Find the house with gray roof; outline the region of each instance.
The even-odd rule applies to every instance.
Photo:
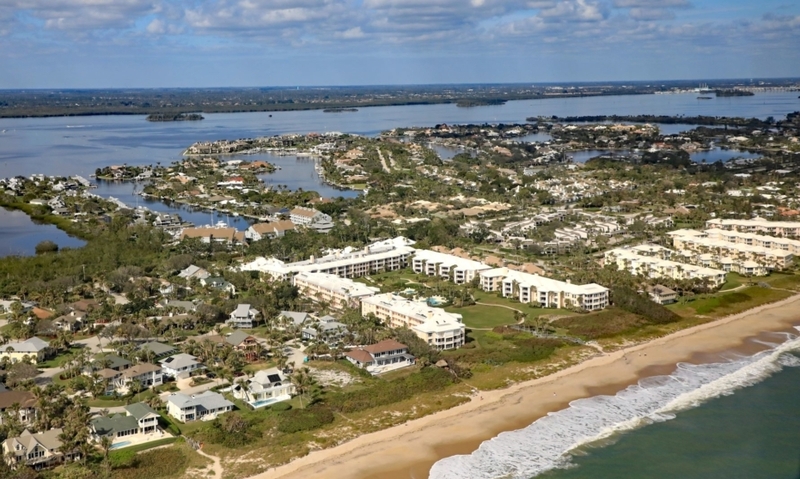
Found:
[[[152,341],[140,345],[137,349],[141,351],[150,350],[156,358],[174,354],[177,350],[174,346],[154,341]]]
[[[3,457],[9,465],[24,464],[39,469],[55,466],[67,460],[73,460],[81,456],[77,450],[65,456],[60,450],[62,443],[59,437],[62,433],[62,429],[53,429],[43,432],[34,434],[26,429],[19,436],[7,438],[2,444]]]
[[[165,375],[174,378],[178,377],[180,375],[188,377],[192,372],[201,369],[205,369],[205,366],[192,355],[184,353],[179,353],[163,359],[159,361]]]
[[[226,399],[221,394],[211,391],[207,391],[202,393],[192,395],[188,395],[181,393],[174,393],[170,394],[166,401],[168,414],[173,417],[183,422],[190,422],[196,420],[211,420],[224,413],[233,410],[234,404]]]
[[[230,314],[230,318],[225,322],[235,328],[244,328],[249,329],[254,327],[254,322],[259,313],[256,309],[252,308],[250,304],[239,304],[235,310]]]
[[[112,445],[116,445],[115,449],[126,445],[131,442],[123,438],[135,435],[154,435],[152,439],[163,436],[163,432],[158,427],[159,414],[146,404],[141,402],[125,406],[125,413],[107,416],[99,416],[91,419],[89,426],[93,440],[99,441],[102,436],[109,436],[112,440]]]
[[[210,275],[206,270],[195,265],[190,265],[185,269],[181,271],[178,275],[179,277],[187,279],[198,279],[198,280],[209,277]]]
[[[197,308],[197,304],[191,301],[179,300],[168,300],[161,303],[161,307],[166,308],[173,308],[182,310],[186,312],[194,312]]]
[[[330,344],[338,343],[344,335],[347,334],[348,330],[346,325],[337,321],[333,318],[329,316],[325,316],[316,323],[308,326],[301,331],[302,338],[306,340],[317,341],[321,341]]]
[[[18,342],[10,342],[0,346],[0,359],[8,357],[11,363],[21,361],[25,357],[30,358],[34,364],[43,361],[50,349],[49,343],[37,337],[33,337],[24,341]]]
[[[288,322],[292,323],[296,326],[302,326],[310,317],[309,313],[303,312],[281,311],[279,317],[279,318],[283,318]]]

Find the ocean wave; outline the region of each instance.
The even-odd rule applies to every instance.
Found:
[[[598,396],[572,401],[567,409],[551,413],[520,430],[505,432],[485,442],[472,454],[447,457],[434,464],[429,475],[429,479],[526,479],[551,469],[570,467],[572,454],[582,446],[605,441],[622,432],[675,418],[676,413],[699,405],[713,398],[731,394],[736,390],[756,384],[786,367],[800,367],[800,357],[791,353],[800,351],[800,336],[789,335],[786,342],[752,356],[738,358],[725,362],[697,365],[680,362],[673,374],[646,378],[612,396]]]

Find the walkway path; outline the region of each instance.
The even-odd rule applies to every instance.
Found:
[[[204,452],[200,449],[196,449],[197,453],[213,461],[213,463],[211,466],[211,470],[214,474],[213,477],[221,479],[223,475],[223,468],[221,464],[221,461],[219,457],[213,456]]]
[[[388,166],[380,149],[381,148],[377,148],[377,151],[383,168],[386,173],[391,173],[391,169]]]

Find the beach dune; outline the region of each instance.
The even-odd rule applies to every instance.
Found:
[[[800,323],[800,294],[784,300],[688,329],[626,349],[599,355],[552,375],[515,385],[506,389],[484,392],[465,404],[384,430],[361,436],[337,447],[317,451],[278,468],[260,474],[250,479],[296,478],[425,479],[432,465],[441,458],[457,454],[469,454],[483,442],[504,431],[523,428],[549,412],[564,409],[570,401],[599,394],[613,394],[644,377],[671,373],[678,362],[711,362],[722,352],[734,349],[751,354],[767,347],[745,341],[768,331],[785,331]]]

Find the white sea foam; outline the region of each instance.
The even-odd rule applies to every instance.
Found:
[[[572,401],[567,409],[549,414],[523,429],[503,433],[485,442],[472,454],[447,457],[435,463],[430,472],[429,479],[526,479],[550,469],[570,466],[571,454],[578,447],[606,439],[620,432],[672,419],[677,412],[696,406],[715,397],[732,394],[735,390],[756,384],[785,367],[800,367],[800,358],[790,353],[800,351],[800,337],[789,335],[787,341],[771,349],[752,356],[733,359],[728,362],[696,365],[680,362],[672,375],[646,378],[612,396],[600,396]]]

